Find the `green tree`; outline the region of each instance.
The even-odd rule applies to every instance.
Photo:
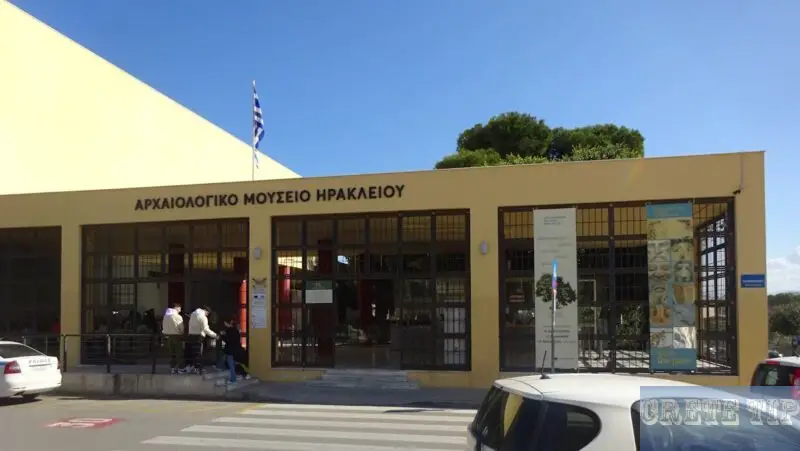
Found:
[[[557,277],[557,296],[558,296],[556,308],[562,308],[577,301],[577,294],[569,282],[565,282],[562,277]],[[536,283],[535,290],[536,297],[541,297],[545,302],[549,303],[553,301],[552,284],[552,274],[548,273],[544,273]]]
[[[776,306],[770,311],[769,318],[769,322],[770,332],[779,334],[785,336],[792,336],[800,334],[800,303],[795,302]]]
[[[457,140],[456,152],[446,156],[435,165],[436,169],[446,169],[468,167],[542,163],[550,161],[576,161],[623,158],[636,158],[644,156],[644,139],[638,131],[610,124],[593,125],[569,129],[560,127],[550,128],[543,120],[529,114],[514,112],[507,112],[491,118],[486,124],[477,124],[461,133]]]
[[[768,296],[768,305],[770,309],[779,306],[794,303],[800,303],[800,292],[785,292],[769,295]]]
[[[447,169],[469,167],[494,166],[506,164],[503,158],[495,151],[491,149],[467,150],[462,149],[455,153],[447,156],[437,163],[436,169]]]

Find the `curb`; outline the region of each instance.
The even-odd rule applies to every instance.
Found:
[[[146,394],[118,395],[83,393],[67,390],[57,390],[46,396],[63,397],[76,397],[99,400],[138,399],[151,399],[183,401],[230,402],[254,402],[278,404],[308,404],[308,399],[299,403],[295,400],[270,396],[263,396],[256,393],[249,393],[245,391],[233,391],[225,394],[213,395],[150,395]],[[476,403],[464,402],[440,401],[401,401],[399,402],[382,402],[378,405],[389,407],[403,407],[427,409],[476,409],[480,406]],[[376,405],[368,400],[345,402],[339,402],[322,399],[312,403],[319,405],[334,405],[363,406]]]

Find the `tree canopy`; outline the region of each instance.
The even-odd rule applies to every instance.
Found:
[[[800,304],[800,292],[782,292],[784,293],[779,293],[768,295],[768,305],[770,309],[783,305],[789,304],[796,303]]]
[[[769,324],[770,332],[777,333],[786,336],[800,335],[800,304],[796,303],[779,305],[771,310],[769,316]]]
[[[436,169],[443,169],[467,167],[541,163],[551,161],[576,161],[627,158],[638,158],[644,156],[644,137],[636,130],[611,124],[600,124],[569,129],[560,127],[551,128],[543,120],[529,114],[516,112],[507,112],[491,118],[486,124],[477,124],[458,135],[456,152],[446,156],[435,165]]]
[[[794,292],[787,292],[770,295],[768,296],[769,316],[769,332],[787,336],[800,335],[800,293]]]

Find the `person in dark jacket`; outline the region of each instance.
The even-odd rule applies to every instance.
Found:
[[[221,338],[224,343],[223,352],[225,361],[225,365],[230,373],[230,383],[235,383],[237,374],[247,378],[249,377],[245,369],[244,364],[246,353],[245,349],[241,346],[241,333],[236,319],[230,319],[224,322],[225,328]]]

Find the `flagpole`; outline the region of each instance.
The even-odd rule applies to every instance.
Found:
[[[256,181],[256,139],[254,135],[250,141],[250,149],[252,152],[250,155],[250,180],[254,182]],[[255,104],[256,82],[257,81],[253,80],[253,100],[250,106],[250,114],[251,120],[253,117]],[[255,127],[255,124],[252,125]]]
[[[251,181],[255,181],[255,163],[256,159],[255,136],[251,137],[251,151],[252,149],[251,157]],[[250,110],[251,118],[252,120],[254,113],[254,101],[255,100],[251,101],[251,106]],[[253,91],[252,96],[255,96],[255,79],[252,82]],[[255,124],[250,128],[253,129]]]

